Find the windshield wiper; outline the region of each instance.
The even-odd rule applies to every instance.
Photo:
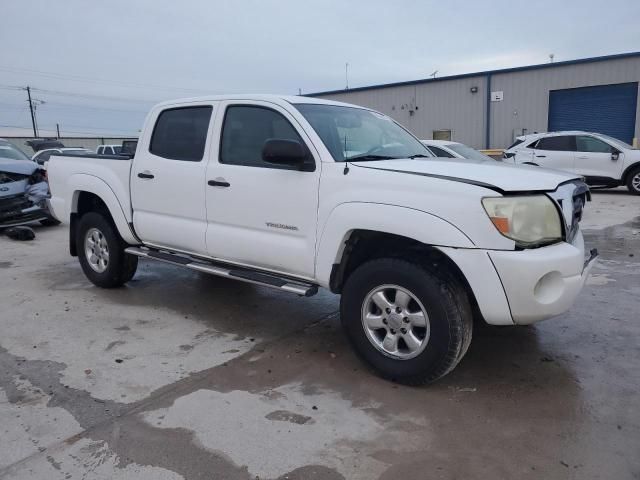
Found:
[[[406,157],[410,159],[423,158],[432,158],[431,156],[423,154],[417,154],[413,155]]]
[[[369,161],[384,160],[395,159],[399,157],[371,154],[364,154],[362,155],[358,155],[346,158],[345,157],[345,161]]]

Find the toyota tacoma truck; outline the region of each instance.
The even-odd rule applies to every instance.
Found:
[[[159,104],[148,113],[134,156],[52,156],[48,167],[55,217],[70,225],[70,254],[77,256],[87,278],[101,288],[119,287],[133,278],[140,257],[310,297],[321,287],[341,295],[340,310],[343,327],[357,353],[384,377],[408,384],[430,383],[450,372],[468,351],[475,319],[494,325],[525,325],[561,314],[571,307],[582,287],[598,252],[586,253],[579,222],[590,192],[580,176],[532,167],[477,161],[434,158],[420,141],[391,118],[367,108],[306,97],[247,95],[197,98]]]

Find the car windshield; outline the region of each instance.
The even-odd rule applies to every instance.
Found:
[[[493,160],[492,158],[466,145],[458,143],[453,143],[451,144],[447,144],[446,147],[458,154],[464,158],[474,160],[480,160],[484,161],[489,160]]]
[[[294,105],[311,125],[335,160],[339,162],[350,160],[355,161],[362,161],[420,157],[433,157],[427,149],[414,137],[389,117],[369,110],[359,108],[317,104],[298,104]]]
[[[30,161],[31,159],[29,157],[16,147],[10,144],[6,143],[2,143],[0,146],[0,158],[5,158],[15,160],[26,160]]]
[[[122,147],[120,146],[114,146],[112,147],[116,155],[119,155],[121,153],[122,149]]]
[[[635,149],[633,146],[625,142],[610,136],[602,134],[598,134],[597,136],[602,138],[610,143],[614,144],[617,148],[622,149]]]

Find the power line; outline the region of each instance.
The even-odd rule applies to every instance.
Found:
[[[164,85],[129,82],[125,82],[118,80],[107,80],[99,78],[70,74],[65,74],[54,72],[48,72],[39,70],[15,68],[13,67],[0,66],[1,71],[17,73],[24,73],[41,76],[49,78],[70,80],[94,84],[101,84],[149,89],[150,88],[188,92],[201,94],[206,92],[205,90],[179,87]]]
[[[97,110],[101,110],[128,113],[138,113],[145,114],[149,111],[145,110],[132,110],[98,106],[93,105],[77,104],[60,103],[53,101],[47,101],[47,109],[72,108],[84,109]],[[23,107],[19,104],[0,102],[0,105],[4,105],[7,108],[14,107],[20,108]]]
[[[74,128],[85,128],[88,130],[68,130],[65,128],[63,128],[63,133],[77,133],[97,135],[104,135],[100,133],[93,131],[87,131],[90,130],[97,130],[102,128],[96,127],[81,126],[71,127]],[[130,134],[129,136],[135,137],[138,136],[138,132],[136,130],[120,129],[104,129],[114,133],[118,132]],[[30,126],[22,125],[12,125],[0,124],[0,127],[25,129],[26,130],[30,129]],[[41,127],[45,130],[55,131],[55,127]]]

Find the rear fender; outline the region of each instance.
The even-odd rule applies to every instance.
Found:
[[[65,209],[69,214],[64,217],[69,220],[72,214],[78,213],[78,200],[82,192],[92,193],[101,199],[107,207],[115,225],[120,235],[124,241],[130,244],[139,244],[140,242],[136,237],[129,224],[130,218],[130,212],[125,212],[115,193],[106,182],[95,176],[84,174],[75,174],[70,177],[67,184],[71,194],[63,196],[66,200]]]

